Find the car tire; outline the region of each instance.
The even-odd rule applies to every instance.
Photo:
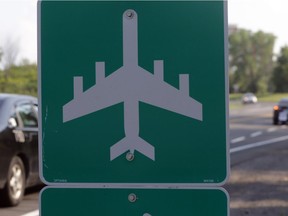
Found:
[[[20,157],[16,156],[12,158],[9,168],[7,176],[7,181],[5,187],[1,190],[0,194],[1,200],[1,205],[6,206],[15,206],[19,204],[23,198],[25,189],[26,179],[25,168],[23,162]]]

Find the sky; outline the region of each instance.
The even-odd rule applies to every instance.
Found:
[[[271,33],[277,37],[274,52],[279,53],[281,47],[288,44],[288,30],[287,26],[288,16],[288,0],[228,0],[228,24],[236,24],[240,28],[244,28],[250,30],[254,32],[261,30],[267,33]]]
[[[0,0],[0,47],[4,47],[5,44],[10,43],[14,43],[18,49],[18,61],[24,58],[28,59],[32,62],[36,62],[37,58],[37,0]]]
[[[288,0],[228,0],[228,23],[236,25],[240,28],[244,28],[254,32],[261,30],[265,32],[274,34],[277,38],[274,52],[278,54],[281,46],[288,45],[288,30],[287,25],[288,15],[287,11],[288,7]],[[18,62],[24,58],[28,59],[32,62],[37,62],[37,0],[0,0],[0,47],[4,47],[8,43],[14,43],[18,49]]]

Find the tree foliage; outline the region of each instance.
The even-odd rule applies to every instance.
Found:
[[[0,63],[2,58],[3,53],[1,47],[0,48]]]
[[[11,93],[27,94],[36,96],[37,94],[37,65],[35,64],[28,63],[28,65],[27,62],[24,64],[20,64],[22,65],[16,66],[14,65],[9,68],[9,73],[7,73],[7,69],[5,70],[0,70],[0,92]]]
[[[4,44],[3,49],[2,63],[4,67],[4,69],[7,69],[6,72],[9,72],[9,68],[16,64],[16,60],[19,52],[19,42],[10,38],[8,38]]]
[[[280,53],[279,57],[278,55],[276,66],[273,72],[273,74],[272,81],[275,87],[275,91],[278,92],[288,92],[288,46],[284,46],[281,50]]]
[[[239,29],[230,35],[229,37],[230,69],[229,78],[231,87],[236,87],[241,92],[245,92],[264,93],[268,91],[269,85],[268,85],[273,69],[273,50],[276,37],[273,34],[265,33],[261,31],[254,33],[248,30],[243,29]]]

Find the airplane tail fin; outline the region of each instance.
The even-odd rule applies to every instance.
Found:
[[[134,153],[134,150],[136,150],[144,155],[154,161],[155,160],[155,156],[154,147],[150,144],[141,138],[139,137],[132,138],[126,137],[124,138],[112,146],[110,148],[110,158],[111,162],[113,160],[127,151],[130,150],[131,153]]]

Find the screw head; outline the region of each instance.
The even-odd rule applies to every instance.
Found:
[[[133,161],[135,157],[133,153],[132,152],[128,152],[126,155],[126,159],[129,161]]]
[[[137,198],[137,196],[133,193],[132,193],[128,195],[128,200],[131,202],[136,202]]]
[[[125,13],[126,18],[129,19],[133,19],[134,15],[135,15],[133,10],[127,10]]]

